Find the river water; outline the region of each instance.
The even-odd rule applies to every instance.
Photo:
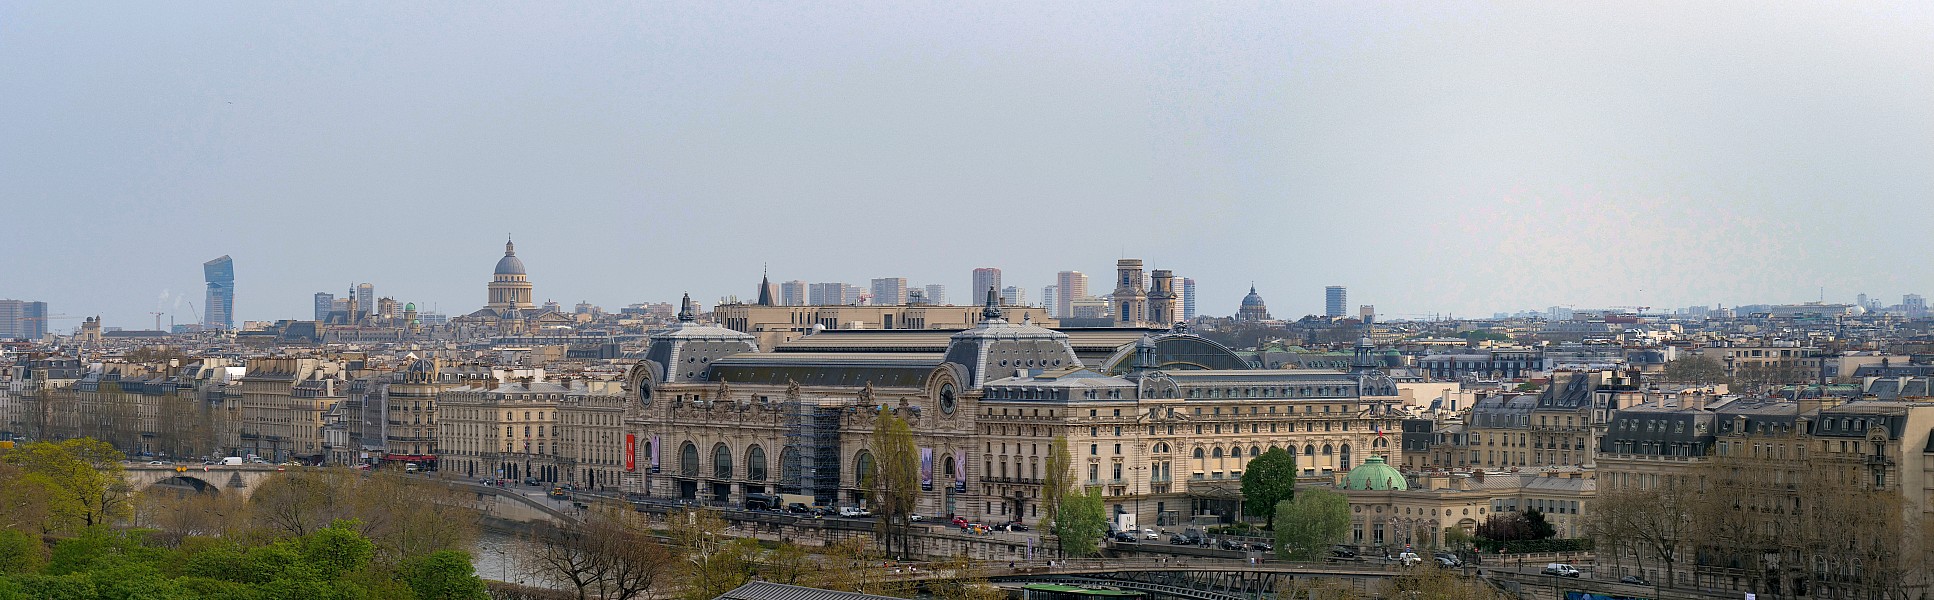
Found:
[[[504,532],[484,529],[471,550],[474,565],[477,575],[486,580],[503,581],[541,587],[552,587],[536,575],[533,563],[529,558],[535,545]]]

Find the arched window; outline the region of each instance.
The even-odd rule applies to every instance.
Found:
[[[1242,449],[1238,446],[1232,446],[1229,451],[1229,457],[1240,458],[1243,454]]]
[[[1322,454],[1325,456],[1329,456],[1333,454],[1333,446],[1329,444],[1325,444],[1322,448]]]
[[[793,446],[787,446],[782,448],[780,459],[781,465],[781,475],[780,486],[787,488],[794,488],[801,485],[801,463],[797,452]]]
[[[1263,452],[1259,446],[1252,446],[1250,450],[1250,456],[1253,457],[1260,456]]]
[[[1213,449],[1212,457],[1219,459],[1224,457],[1224,451],[1219,447]]]
[[[699,469],[699,454],[694,443],[687,441],[682,446],[680,452],[680,474],[687,477],[697,477]]]
[[[1348,469],[1351,465],[1351,455],[1352,453],[1350,444],[1345,443],[1340,446],[1340,467],[1343,469]]]
[[[1203,459],[1205,456],[1204,450],[1199,447],[1193,450],[1193,458],[1198,459]]]
[[[946,480],[952,480],[956,475],[956,469],[955,464],[951,456],[943,456],[941,460],[943,464],[943,474]]]
[[[733,458],[730,448],[723,443],[719,443],[714,446],[714,479],[729,479],[733,477]]]
[[[869,478],[873,474],[874,465],[874,458],[870,451],[862,450],[857,454],[855,462],[856,468],[856,484],[864,488],[870,484]]]
[[[1315,456],[1316,454],[1315,447],[1312,445],[1306,445],[1303,452],[1305,456]]]
[[[747,451],[747,479],[754,481],[763,481],[767,479],[768,471],[766,454],[761,446],[754,445]]]

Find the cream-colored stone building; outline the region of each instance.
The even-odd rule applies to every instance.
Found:
[[[870,440],[878,416],[887,411],[909,421],[919,450],[924,492],[918,512],[986,520],[1038,520],[1046,459],[1056,437],[1067,439],[1073,456],[1073,484],[1101,488],[1111,511],[1138,514],[1146,523],[1180,521],[1197,514],[1229,515],[1235,508],[1229,492],[1249,458],[1274,446],[1296,451],[1303,473],[1313,477],[1344,470],[1373,452],[1397,452],[1396,386],[1379,371],[1367,367],[1354,372],[1256,370],[1229,349],[1187,333],[1143,329],[1057,330],[1006,319],[1003,306],[983,306],[975,328],[958,331],[902,330],[826,330],[769,348],[752,335],[724,327],[700,325],[689,302],[677,328],[652,335],[650,350],[628,379],[626,434],[636,436],[636,469],[624,474],[627,492],[734,503],[775,494],[804,494],[826,504],[850,505],[865,502],[864,475],[874,464]]]
[[[1485,520],[1496,514],[1539,510],[1553,527],[1558,538],[1586,537],[1586,518],[1596,494],[1596,482],[1588,471],[1556,470],[1533,473],[1434,473],[1407,477],[1375,456],[1363,465],[1337,477],[1336,488],[1349,499],[1352,525],[1346,543],[1373,548],[1401,548],[1405,546],[1428,549],[1445,548],[1445,530],[1455,528],[1472,535]]]
[[[492,377],[443,391],[438,397],[439,471],[445,477],[464,479],[507,479],[515,481],[530,479],[545,482],[560,482],[557,455],[562,439],[558,430],[558,407],[571,390],[561,383],[543,381],[542,369],[495,370]]]
[[[246,375],[239,380],[241,391],[236,446],[241,451],[274,460],[298,460],[319,463],[326,452],[322,438],[323,414],[343,399],[345,370],[343,364],[318,358],[270,357],[252,359],[248,362]]]
[[[622,381],[587,381],[575,383],[566,380],[567,391],[557,408],[557,430],[561,437],[557,461],[564,481],[588,490],[618,489],[621,483],[620,476],[624,469],[624,420],[627,398]]]

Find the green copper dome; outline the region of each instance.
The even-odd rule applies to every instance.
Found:
[[[1383,457],[1373,456],[1366,459],[1363,464],[1350,470],[1345,479],[1344,488],[1354,490],[1407,490],[1407,483],[1403,475],[1395,468],[1388,465]]]

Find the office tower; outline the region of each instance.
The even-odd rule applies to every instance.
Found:
[[[1903,296],[1902,305],[1908,317],[1913,318],[1920,318],[1927,315],[1927,307],[1926,302],[1923,296],[1918,294],[1907,294]]]
[[[1057,286],[1053,285],[1048,285],[1043,288],[1042,293],[1042,306],[1049,315],[1058,318],[1057,307]]]
[[[234,274],[231,257],[225,255],[203,263],[207,289],[204,310],[205,317],[203,325],[225,330],[233,328]]]
[[[907,303],[907,279],[890,277],[888,278],[871,279],[872,305],[903,305]]]
[[[999,290],[1004,288],[1002,280],[1002,271],[997,268],[987,267],[974,269],[972,273],[972,286],[970,290],[977,298],[984,297],[988,288]]]
[[[1145,323],[1147,315],[1147,296],[1143,279],[1143,262],[1139,259],[1120,259],[1117,263],[1117,286],[1112,295],[1112,311],[1117,326],[1139,326]]]
[[[1151,286],[1147,296],[1148,323],[1157,327],[1170,327],[1180,320],[1177,303],[1178,296],[1175,292],[1173,271],[1165,269],[1153,270],[1151,277]]]
[[[9,300],[0,300],[0,339],[8,339],[15,338],[32,340],[46,337],[48,312],[46,303],[35,301]]]
[[[930,284],[923,287],[927,302],[934,305],[943,305],[947,304],[946,297],[946,287],[942,284]]]
[[[335,298],[334,294],[326,292],[317,292],[314,296],[314,320],[319,322],[326,321],[330,313],[335,307]]]
[[[1184,278],[1182,281],[1182,316],[1185,321],[1196,319],[1197,314],[1196,283],[1192,278]]]
[[[841,289],[842,299],[838,304],[858,306],[862,304],[865,289],[858,286],[841,284],[844,286]]]
[[[1001,301],[1003,305],[1010,306],[1024,306],[1027,304],[1024,290],[1016,286],[1006,286],[1000,290]]]
[[[843,284],[835,283],[814,283],[808,285],[807,300],[809,305],[835,305],[843,303],[843,293],[841,289]]]
[[[801,280],[786,281],[780,284],[780,300],[783,305],[792,306],[799,306],[806,305],[808,300],[808,283]]]
[[[369,283],[360,283],[355,288],[357,306],[366,314],[378,314],[376,300],[373,289],[373,285]]]
[[[1359,318],[1364,324],[1368,325],[1374,323],[1375,314],[1374,305],[1360,305],[1359,310]]]
[[[1326,307],[1325,316],[1330,317],[1342,317],[1346,315],[1347,293],[1345,286],[1328,286],[1325,291],[1326,301]]]
[[[1079,271],[1064,271],[1057,274],[1056,279],[1056,289],[1057,303],[1054,315],[1058,318],[1068,318],[1074,314],[1072,307],[1075,301],[1087,297],[1087,276]]]

